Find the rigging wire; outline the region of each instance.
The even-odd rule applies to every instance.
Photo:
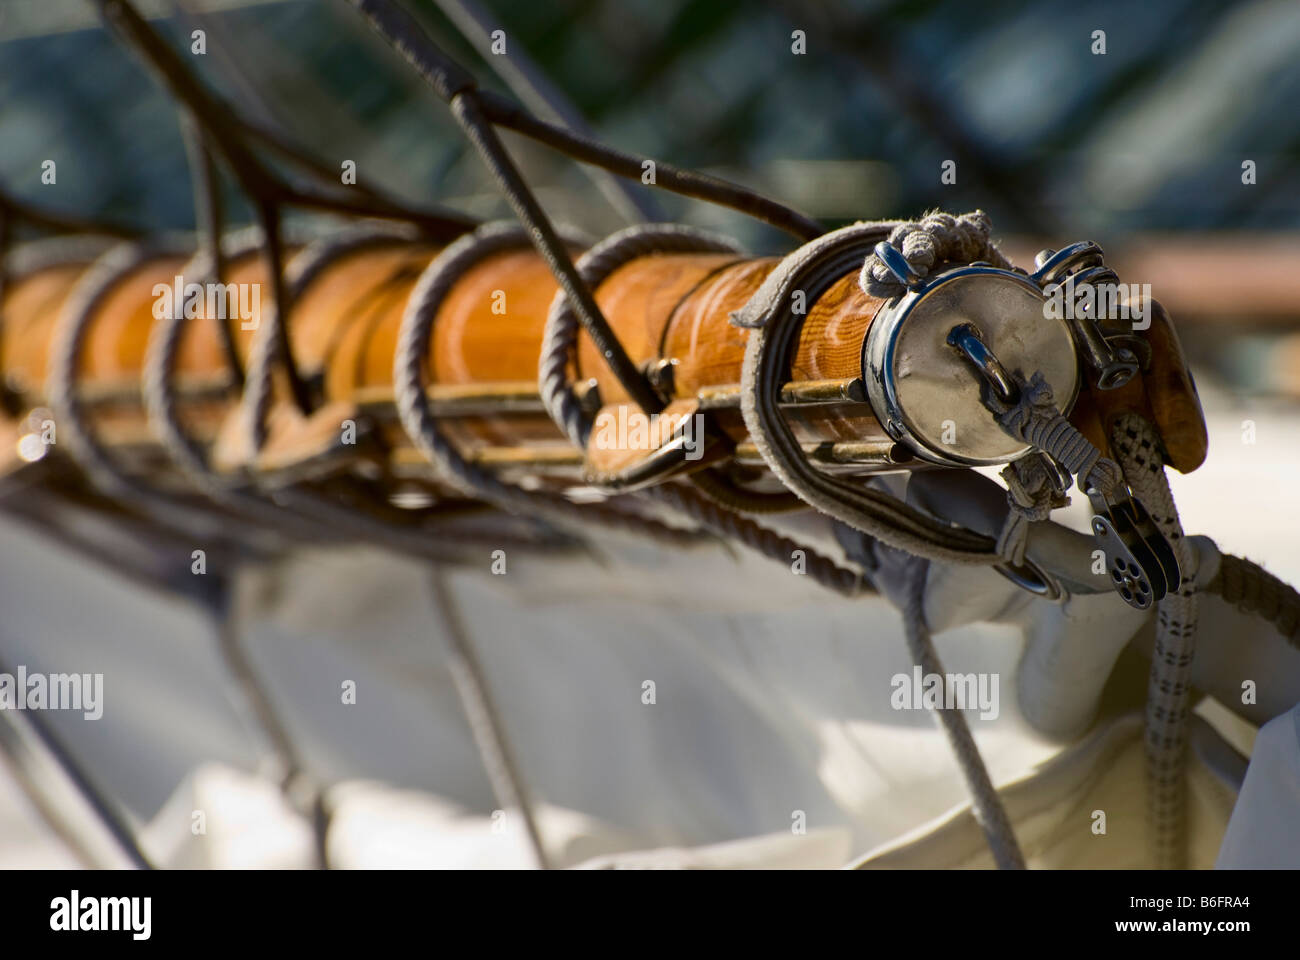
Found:
[[[447,240],[474,227],[475,222],[459,213],[441,209],[413,210],[375,193],[343,193],[317,175],[314,186],[290,182],[279,175],[250,148],[233,111],[206,88],[127,0],[96,0],[105,21],[121,41],[143,59],[172,96],[183,105],[204,134],[208,145],[221,155],[229,172],[253,205],[256,220],[263,228],[263,254],[272,287],[274,308],[263,324],[267,336],[278,342],[278,361],[287,377],[294,402],[303,414],[311,413],[316,405],[287,342],[287,313],[290,303],[282,279],[283,267],[282,208],[289,206],[409,221],[424,228],[432,238]],[[268,388],[255,378],[251,404],[265,402],[257,393]]]
[[[20,742],[11,742],[11,737],[25,739],[18,727],[20,715],[32,738],[48,758],[52,760],[75,787],[130,864],[137,869],[153,869],[153,864],[139,843],[134,830],[128,820],[94,782],[84,768],[51,729],[39,710],[28,710],[20,714],[6,710],[0,713],[0,743],[16,765],[21,765],[21,752],[25,745]],[[4,663],[0,663],[0,674],[13,674],[12,670]]]
[[[504,811],[517,810],[522,818],[529,843],[538,867],[543,870],[551,868],[552,863],[538,826],[535,803],[528,789],[507,736],[503,719],[492,698],[485,674],[447,583],[445,571],[435,566],[431,576],[432,597],[441,619],[448,648],[448,665],[469,727],[494,794]]]
[[[400,6],[388,0],[350,0],[444,98],[466,136],[493,175],[535,247],[550,266],[574,312],[629,395],[647,413],[659,412],[664,403],[641,370],[632,362],[597,305],[591,287],[578,272],[560,238],[498,136],[496,128],[511,129],[583,162],[631,179],[639,176],[648,160],[598,144],[572,123],[551,123],[497,95],[478,89],[473,77],[443,53]],[[315,405],[296,369],[285,322],[291,298],[283,277],[282,207],[289,205],[406,220],[446,239],[466,231],[473,222],[445,211],[411,211],[379,195],[364,191],[345,195],[314,185],[294,184],[279,177],[249,149],[247,141],[255,141],[299,162],[297,166],[323,181],[323,168],[274,134],[241,117],[222,118],[219,102],[204,91],[151,32],[126,0],[98,0],[106,18],[154,66],[173,95],[187,108],[196,167],[196,200],[208,204],[201,194],[212,194],[215,175],[205,141],[215,144],[232,175],[252,200],[265,239],[263,253],[273,283],[275,309],[270,318],[269,356],[288,373],[294,402],[306,413]],[[738,209],[805,239],[821,236],[822,226],[791,209],[738,186],[666,165],[657,165],[658,185],[675,192]],[[205,245],[220,278],[219,209],[204,214]],[[988,562],[987,537],[962,545],[963,562]],[[473,7],[447,0],[439,2],[473,17]],[[252,380],[255,385],[269,385],[270,367]],[[257,402],[267,401],[266,386],[250,391]],[[949,528],[943,532],[950,541],[959,534]],[[18,208],[3,204],[5,213]]]
[[[437,6],[458,31],[473,44],[481,57],[529,109],[538,114],[549,114],[553,122],[584,138],[594,138],[594,133],[577,107],[546,75],[520,45],[512,45],[504,55],[493,51],[494,33],[506,33],[477,0],[435,0]],[[591,179],[617,212],[630,222],[664,220],[663,212],[651,194],[604,172],[596,172]]]

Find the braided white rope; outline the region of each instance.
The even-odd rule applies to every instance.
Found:
[[[1146,711],[1145,744],[1151,853],[1155,866],[1171,869],[1186,868],[1186,752],[1189,723],[1191,665],[1194,658],[1198,617],[1196,574],[1197,555],[1184,535],[1165,472],[1158,433],[1144,418],[1132,414],[1121,417],[1113,427],[1112,444],[1130,487],[1174,549],[1182,575],[1180,589],[1159,601]]]
[[[1175,870],[1186,866],[1186,766],[1191,664],[1194,657],[1198,607],[1195,580],[1196,555],[1184,535],[1165,473],[1158,432],[1144,418],[1132,414],[1121,417],[1114,426],[1111,442],[1119,464],[1106,458],[1058,413],[1040,372],[1027,383],[1020,382],[1021,397],[1015,405],[1002,404],[989,395],[985,401],[1006,431],[1050,454],[1105,495],[1125,481],[1171,545],[1182,573],[1180,589],[1158,602],[1157,631],[1148,690],[1145,739],[1151,854],[1154,865]],[[1024,535],[1016,526],[1025,527],[1038,507],[1036,501],[1014,510],[1017,488],[1012,485],[1013,513],[999,539],[999,552],[1014,553]]]

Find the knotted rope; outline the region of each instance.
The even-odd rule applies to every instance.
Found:
[[[1047,454],[1064,466],[1067,470],[1104,495],[1109,496],[1124,483],[1124,475],[1118,464],[1107,458],[1076,428],[1066,419],[1056,405],[1051,387],[1039,370],[1027,381],[1018,373],[1011,375],[1019,390],[1018,398],[1008,404],[988,390],[984,392],[983,400],[1005,432]]]
[[[920,277],[928,276],[932,268],[947,262],[968,263],[982,261],[1007,270],[1015,269],[991,241],[991,220],[982,209],[956,216],[938,211],[931,212],[918,221],[896,223],[888,237],[888,242],[900,252],[913,271]],[[867,257],[860,275],[860,286],[869,295],[886,299],[902,294],[905,285],[874,253]]]
[[[1015,568],[1025,564],[1029,524],[1047,520],[1053,510],[1069,505],[1071,499],[1058,488],[1048,461],[1040,454],[1023,457],[1004,468],[1000,473],[1008,488],[1007,498],[1009,511],[999,535],[996,548],[999,554]]]
[[[1052,510],[1068,505],[1071,500],[1054,484],[1045,455],[1108,498],[1124,484],[1124,475],[1118,464],[1107,458],[1065,418],[1056,406],[1052,390],[1041,371],[1037,371],[1027,382],[1019,372],[1011,374],[1019,394],[1013,402],[1004,401],[989,388],[982,391],[982,400],[1005,432],[1039,451],[1040,455],[1024,457],[1003,470],[1001,475],[1007,483],[1010,511],[998,538],[997,552],[1011,564],[1024,562],[1029,524],[1048,519]]]
[[[1151,856],[1156,867],[1177,869],[1186,866],[1186,752],[1190,697],[1190,677],[1197,623],[1196,556],[1183,534],[1165,473],[1158,432],[1138,415],[1124,415],[1116,423],[1111,441],[1119,462],[1103,457],[1098,449],[1063,417],[1040,370],[1027,382],[1020,373],[1013,374],[1020,396],[1011,404],[999,399],[990,388],[983,391],[983,401],[1006,432],[1047,454],[1108,499],[1127,484],[1174,549],[1182,575],[1180,588],[1162,599],[1157,606],[1157,632],[1148,690],[1145,740]],[[1028,466],[1022,475],[1004,470],[1013,507],[997,547],[1005,556],[1023,555],[1027,524],[1050,513],[1050,486],[1045,472],[1041,482]]]

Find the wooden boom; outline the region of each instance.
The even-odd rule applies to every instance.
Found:
[[[351,454],[342,438],[349,422],[371,424],[389,474],[428,479],[428,468],[401,428],[394,402],[394,357],[402,317],[420,276],[440,250],[427,243],[393,240],[353,250],[332,260],[300,291],[287,321],[297,369],[314,387],[320,404],[307,418],[296,412],[282,383],[277,387],[267,443],[257,452],[248,448],[219,327],[203,310],[184,328],[177,357],[175,381],[184,421],[200,442],[209,445],[216,468],[296,475],[319,460]],[[574,449],[543,410],[536,383],[545,322],[558,287],[543,259],[530,249],[489,254],[457,278],[435,315],[428,367],[429,394],[441,428],[466,459],[508,474],[571,488],[589,472],[624,466],[654,452],[636,442],[584,452]],[[633,362],[653,373],[672,414],[706,413],[730,441],[729,459],[742,481],[764,483],[740,413],[738,387],[748,332],[730,322],[780,260],[714,252],[642,255],[614,271],[596,290],[596,300]],[[863,341],[882,302],[861,292],[855,270],[842,276],[809,305],[782,397],[787,420],[816,461],[826,470],[865,474],[919,465],[883,428],[862,390]],[[162,457],[145,409],[141,384],[149,338],[158,319],[161,286],[173,286],[187,264],[182,255],[158,255],[122,273],[92,307],[76,385],[98,437],[127,464],[156,465]],[[33,455],[32,418],[21,413],[47,404],[46,384],[53,342],[92,265],[85,256],[42,266],[12,277],[1,302],[0,357],[18,416],[7,420],[2,469],[13,469]],[[1148,338],[1154,348],[1147,373],[1123,391],[1084,393],[1072,419],[1105,449],[1107,423],[1126,410],[1142,411],[1164,432],[1169,462],[1181,470],[1193,469],[1204,458],[1204,425],[1168,315],[1157,308]],[[263,311],[270,309],[271,287],[262,262],[251,252],[230,260],[224,282],[261,290],[250,316],[224,319],[246,368]],[[627,414],[628,397],[590,340],[580,335],[572,379],[612,415]]]

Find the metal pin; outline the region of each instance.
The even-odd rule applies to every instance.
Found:
[[[1019,391],[1003,366],[984,342],[980,331],[973,323],[962,323],[951,329],[945,341],[963,353],[994,390],[1004,403],[1013,403],[1018,399]]]
[[[874,252],[876,256],[904,286],[911,290],[916,290],[924,284],[924,277],[917,273],[899,250],[885,240],[875,245]]]

